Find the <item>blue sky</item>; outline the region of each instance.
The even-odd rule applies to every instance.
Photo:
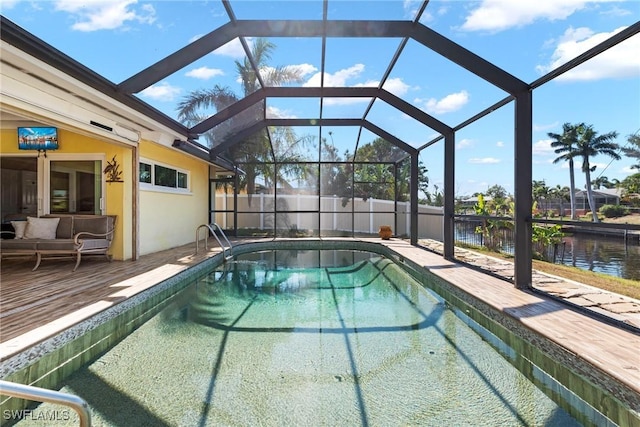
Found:
[[[22,1],[0,0],[1,14],[116,84],[229,21],[220,1],[172,1],[98,0]],[[520,0],[447,1],[431,0],[420,22],[524,81],[531,82],[640,19],[640,1]],[[549,145],[548,132],[561,132],[563,122],[586,122],[602,133],[617,131],[619,144],[625,144],[627,136],[640,131],[640,36],[636,35],[613,49],[534,91],[533,177],[550,185],[569,185],[567,164],[551,164],[556,156]],[[505,93],[412,40],[408,42],[384,88],[453,127],[505,97]],[[498,183],[513,192],[513,108],[510,104],[458,132],[456,148],[456,195],[468,195]],[[241,93],[233,61],[244,56],[237,39],[138,94],[142,99],[174,118],[177,103],[192,90],[219,85],[229,87]],[[327,39],[325,84],[337,86],[377,86],[401,40],[369,38],[365,39]],[[408,1],[329,1],[328,19],[413,20],[420,2]],[[305,77],[302,85],[317,86],[320,77],[321,39],[276,38],[272,65],[298,67]],[[322,19],[322,1],[231,1],[237,19]],[[367,119],[417,148],[435,137],[435,132],[384,103],[376,102]],[[318,116],[318,101],[313,99],[267,100],[271,116],[309,118]],[[354,99],[326,101],[325,118],[360,118],[369,103]],[[630,158],[617,161],[599,157],[591,160],[598,167],[592,177],[604,176],[620,180],[632,173]],[[421,154],[432,183],[442,188],[442,143],[437,143]],[[338,149],[352,148],[357,128],[323,129],[327,137],[329,130]],[[584,188],[583,173],[577,173],[576,186]],[[363,142],[375,138],[365,132]],[[315,132],[305,127],[297,132]]]

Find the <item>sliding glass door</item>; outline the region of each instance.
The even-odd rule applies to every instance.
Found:
[[[2,156],[0,159],[0,193],[1,197],[0,206],[0,217],[3,223],[7,223],[13,220],[23,219],[27,216],[38,216],[38,158],[34,156]]]
[[[49,165],[49,188],[48,197],[49,211],[53,213],[102,214],[102,174],[101,170],[102,162],[98,160],[50,160]]]

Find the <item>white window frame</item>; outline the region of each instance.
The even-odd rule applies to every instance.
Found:
[[[143,163],[151,166],[151,183],[139,182],[140,191],[149,191],[179,194],[191,194],[191,174],[189,170],[176,167],[165,163],[147,159],[140,156],[139,163]],[[177,177],[177,173],[185,174],[187,178],[187,188],[183,188],[177,187],[177,181],[176,183],[176,187],[169,187],[157,185],[155,183],[155,166],[160,166],[166,168],[171,169],[176,171],[176,179]]]

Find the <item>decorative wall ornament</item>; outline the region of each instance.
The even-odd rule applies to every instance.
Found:
[[[106,176],[106,182],[124,182],[121,178],[123,172],[119,170],[120,165],[116,162],[116,158],[115,154],[111,161],[107,161],[107,165],[103,172]]]

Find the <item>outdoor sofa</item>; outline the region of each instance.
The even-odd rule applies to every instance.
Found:
[[[75,258],[76,262],[73,271],[77,269],[80,263],[82,255],[105,255],[109,261],[112,257],[108,254],[112,241],[115,227],[116,215],[85,215],[63,214],[50,214],[39,217],[27,217],[25,221],[11,221],[14,231],[3,231],[0,243],[0,256],[3,258],[11,256],[36,256],[36,264],[33,271],[37,269],[43,259],[66,256]]]

